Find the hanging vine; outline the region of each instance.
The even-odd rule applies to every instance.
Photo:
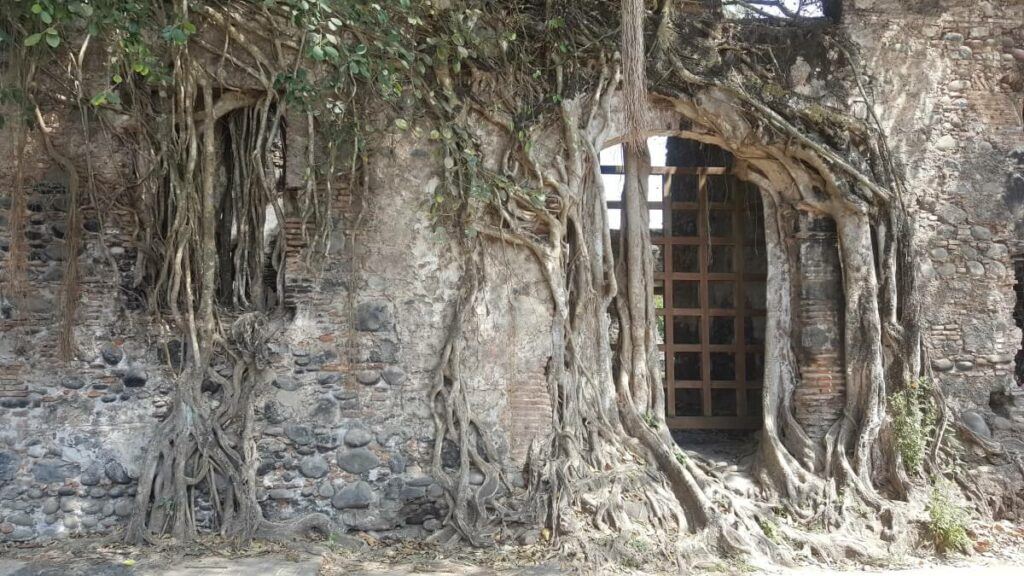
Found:
[[[879,126],[795,97],[786,91],[758,45],[736,39],[757,22],[726,20],[717,8],[684,18],[678,2],[530,1],[244,2],[46,2],[4,11],[5,39],[41,60],[62,45],[100,35],[116,46],[109,86],[88,99],[90,107],[119,117],[120,135],[134,146],[138,258],[133,282],[146,294],[150,313],[184,340],[185,362],[175,382],[170,412],[153,431],[126,536],[137,543],[168,534],[186,541],[199,531],[196,501],[212,504],[215,530],[234,539],[281,538],[329,527],[329,518],[315,514],[283,527],[266,521],[256,499],[254,400],[271,377],[266,364],[267,344],[285,323],[284,219],[298,215],[314,252],[324,255],[330,232],[332,183],[342,168],[351,183],[362,182],[375,136],[392,129],[435,144],[445,178],[429,209],[437,226],[452,230],[463,276],[429,394],[435,426],[432,472],[448,498],[446,529],[435,538],[486,546],[502,539],[507,526],[545,524],[563,551],[613,561],[620,545],[586,537],[592,532],[642,533],[674,558],[684,541],[737,553],[786,558],[804,544],[827,558],[865,550],[853,509],[864,504],[885,520],[890,537],[900,522],[920,512],[921,476],[901,458],[886,405],[890,394],[916,382],[924,367],[913,262],[916,251],[906,189]],[[738,175],[763,189],[770,261],[769,292],[780,308],[769,320],[765,411],[757,468],[762,492],[757,499],[736,496],[704,460],[675,446],[667,428],[657,345],[647,190],[646,131],[664,130],[667,117],[678,135],[723,147],[736,157]],[[465,327],[485,285],[483,255],[496,244],[531,253],[546,282],[552,304],[548,377],[553,434],[531,448],[524,489],[507,479],[491,432],[470,407],[462,367]],[[782,242],[797,204],[831,215],[837,221],[845,300],[846,412],[820,444],[811,440],[792,416],[796,372],[788,301],[796,262]],[[599,149],[611,140],[625,141],[624,225],[614,250],[600,177]],[[283,132],[298,117],[307,134],[305,187],[285,195],[273,157]],[[72,357],[77,243],[70,234],[62,293],[61,354]],[[50,155],[70,176],[69,230],[79,230],[76,162],[51,144],[40,107],[35,108],[36,127]],[[933,398],[940,430],[930,441],[925,468],[940,475],[944,404],[936,386]],[[24,246],[13,243],[6,290],[22,290]],[[842,52],[866,100],[855,51],[843,39],[827,40]],[[32,95],[34,59],[7,72]],[[773,1],[727,2],[770,18]],[[500,134],[501,150],[479,145],[483,134]],[[442,457],[447,445],[459,453],[453,468]],[[811,525],[833,529],[832,541],[808,529]],[[19,156],[15,203],[23,202]],[[613,348],[610,309],[619,325]],[[280,226],[268,234],[268,213]]]

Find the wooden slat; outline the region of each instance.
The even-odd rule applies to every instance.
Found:
[[[766,274],[746,274],[743,248],[757,245],[756,239],[744,237],[746,187],[737,191],[727,190],[728,202],[711,202],[708,187],[710,176],[730,175],[730,170],[720,167],[699,168],[687,167],[652,167],[651,175],[664,175],[662,198],[647,202],[648,211],[662,210],[663,229],[652,231],[652,243],[660,247],[664,272],[656,273],[654,278],[661,283],[664,305],[655,312],[664,322],[664,344],[659,347],[665,358],[665,384],[667,423],[673,429],[758,429],[761,425],[761,414],[749,414],[748,390],[760,390],[763,384],[761,379],[746,381],[746,356],[747,352],[764,353],[764,345],[746,344],[745,317],[765,317],[766,310],[747,309],[745,300],[746,282],[766,281]],[[699,353],[700,357],[701,380],[676,380],[674,356],[677,352]],[[700,318],[699,344],[675,344],[674,317]],[[672,197],[673,175],[696,175],[697,202],[673,202]],[[676,413],[677,390],[701,390],[701,416],[681,416]],[[675,308],[674,287],[675,282],[698,282],[699,308]],[[682,246],[697,246],[698,272],[676,272],[672,271],[673,251]],[[672,212],[676,210],[689,210],[697,213],[697,234],[693,236],[674,236]],[[734,380],[712,380],[711,357],[715,353],[727,353],[733,356]],[[736,416],[713,416],[712,391],[731,390],[735,395]],[[734,308],[711,308],[710,287],[712,282],[733,284]],[[711,320],[717,318],[732,318],[734,340],[729,344],[710,344]],[[733,246],[731,272],[709,272],[711,247]],[[709,237],[709,217],[712,210],[728,212],[732,227],[730,236]],[[625,174],[622,166],[602,166],[602,174]],[[614,200],[606,202],[609,209],[622,209],[623,201]],[[732,177],[724,182],[728,186],[737,185]]]
[[[652,166],[650,169],[650,175],[672,175],[676,174],[689,175],[725,175],[729,174],[729,169],[724,167],[683,167],[661,166]],[[606,175],[625,175],[624,166],[615,166],[601,165],[601,174]]]
[[[675,416],[666,418],[666,422],[670,429],[709,429],[732,430],[759,430],[762,426],[762,421],[760,417],[717,417],[711,416],[691,417]]]

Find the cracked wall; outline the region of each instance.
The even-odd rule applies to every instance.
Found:
[[[462,277],[449,232],[434,230],[428,208],[440,179],[438,151],[429,143],[396,131],[373,145],[366,188],[350,190],[347,181],[335,182],[332,249],[310,265],[302,259],[303,233],[298,219],[285,220],[290,246],[286,277],[296,319],[273,345],[273,378],[258,398],[260,500],[269,518],[291,518],[309,510],[327,513],[339,529],[387,531],[419,538],[438,528],[445,509],[442,492],[429,471],[435,429],[427,399]],[[1011,85],[1021,66],[1012,51],[1023,46],[1024,6],[1014,2],[937,1],[928,5],[856,0],[846,9],[844,25],[861,48],[876,111],[908,176],[919,227],[920,263],[927,298],[926,343],[933,369],[966,424],[1002,440],[1024,432],[1024,399],[1014,377],[1014,360],[1022,338],[1014,322],[1014,256],[1024,253],[1024,142],[1020,89]],[[24,183],[30,291],[25,297],[0,299],[0,541],[21,541],[112,531],[132,512],[135,479],[148,430],[165,414],[181,348],[165,325],[149,316],[132,281],[137,254],[127,151],[100,133],[85,141],[73,115],[48,119],[58,127],[56,138],[81,166],[87,149],[97,159],[98,189],[82,200],[82,293],[76,333],[79,355],[67,366],[55,359],[55,300],[65,259],[67,178],[50,164],[37,139],[30,139]],[[522,464],[532,441],[549,433],[551,407],[545,375],[550,351],[551,304],[540,268],[522,251],[490,244],[485,255],[482,296],[474,302],[463,366],[470,402],[493,430],[496,446],[512,471]],[[796,316],[803,319],[802,342],[809,354],[801,371],[808,401],[795,407],[803,424],[824,430],[837,416],[841,359],[832,358],[843,319],[828,303],[838,273],[827,258],[833,247],[823,238],[805,237],[804,256],[822,266],[805,268],[805,286],[815,286]],[[866,115],[867,108],[850,79],[809,56],[787,61],[793,87],[805,95]],[[0,267],[9,266],[12,162],[0,164]],[[15,157],[10,124],[0,140],[0,158]],[[291,187],[302,185],[301,172],[286,169]],[[994,391],[1006,398],[998,412],[989,406]]]

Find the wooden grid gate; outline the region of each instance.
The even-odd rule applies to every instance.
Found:
[[[757,429],[761,427],[765,323],[766,316],[765,285],[767,266],[764,235],[764,216],[759,189],[734,177],[728,167],[694,167],[656,166],[651,169],[650,189],[663,191],[659,198],[649,196],[656,267],[655,292],[664,362],[667,421],[671,429]],[[602,174],[623,174],[622,166],[602,165]],[[608,202],[609,211],[622,210],[621,194]]]

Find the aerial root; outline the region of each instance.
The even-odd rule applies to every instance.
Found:
[[[261,519],[255,533],[255,538],[280,543],[289,543],[308,539],[316,534],[322,538],[331,535],[332,525],[330,518],[321,513],[311,513],[289,521],[277,522]]]

